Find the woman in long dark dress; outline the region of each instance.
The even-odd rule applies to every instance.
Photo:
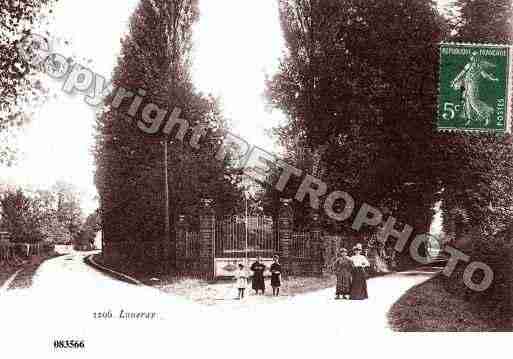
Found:
[[[336,299],[340,299],[340,295],[344,299],[349,299],[350,294],[351,290],[353,265],[351,261],[347,254],[349,254],[345,248],[341,248],[336,258],[333,263],[333,270],[335,274],[337,279],[336,290]]]
[[[258,291],[261,290],[263,295],[265,291],[264,273],[266,266],[261,263],[260,262],[259,258],[257,258],[255,262],[252,264],[250,268],[253,273],[252,283],[252,287],[255,291],[255,294],[258,294]]]
[[[366,272],[370,266],[370,264],[365,256],[362,255],[362,248],[361,244],[357,244],[353,249],[355,254],[351,258],[353,265],[353,279],[351,289],[351,299],[361,300],[368,298],[367,285],[366,280],[367,274]]]

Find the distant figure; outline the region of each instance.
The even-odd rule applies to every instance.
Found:
[[[386,264],[384,250],[380,244],[379,246],[371,248],[369,260],[370,261],[372,270],[376,273],[385,273],[389,271],[387,267],[387,262]]]
[[[395,251],[393,247],[390,246],[386,248],[386,260],[387,258],[388,265],[391,270],[395,270],[397,266],[397,264],[395,258]]]
[[[255,262],[251,265],[251,271],[253,272],[252,287],[256,294],[258,295],[259,290],[261,290],[262,294],[263,295],[265,291],[264,272],[266,268],[261,262],[260,264],[260,258],[257,258]]]
[[[366,278],[367,274],[366,272],[370,266],[370,264],[365,256],[362,255],[362,244],[357,244],[353,249],[355,254],[350,258],[352,262],[353,266],[353,279],[351,289],[351,299],[359,300],[368,298]]]
[[[336,295],[335,299],[340,299],[340,295],[344,299],[349,299],[351,291],[353,266],[352,262],[348,256],[347,249],[341,248],[338,253],[336,258],[333,263],[333,270],[335,274],[337,279],[336,290]]]
[[[378,273],[378,267],[377,263],[378,251],[376,247],[377,246],[369,246],[365,252],[364,253],[364,254],[367,258],[370,264],[370,270],[374,273]]]
[[[244,267],[244,266],[241,262],[238,266],[238,270],[235,271],[236,284],[238,289],[238,299],[241,300],[244,298],[244,293],[247,286],[248,273],[247,272]]]
[[[273,289],[273,296],[279,296],[280,289],[281,283],[281,264],[279,264],[279,257],[280,256],[276,255],[273,258],[273,263],[270,267],[271,277],[271,285]]]

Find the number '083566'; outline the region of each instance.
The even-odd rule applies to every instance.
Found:
[[[78,349],[85,348],[85,344],[84,340],[54,340],[53,345],[55,349]]]

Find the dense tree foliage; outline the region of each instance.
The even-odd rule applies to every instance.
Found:
[[[454,5],[460,13],[459,20],[456,26],[457,36],[458,40],[470,42],[482,42],[510,44],[513,38],[512,28],[513,24],[513,6],[511,0],[496,0],[492,1],[482,0],[456,0]]]
[[[0,192],[1,205],[0,209],[2,229],[11,233],[14,240],[20,242],[37,242],[43,240],[53,241],[57,243],[69,243],[78,233],[83,224],[83,219],[80,194],[74,186],[65,182],[59,181],[49,190],[40,189],[36,190],[8,189]]]
[[[76,235],[74,239],[74,245],[76,249],[81,250],[90,250],[94,248],[94,241],[98,232],[100,229],[100,220],[98,211],[96,211],[89,215],[82,224]]]
[[[34,75],[38,73],[37,69],[27,63],[18,50],[18,47],[33,30],[36,25],[40,25],[43,17],[49,13],[56,0],[26,0],[20,1],[4,0],[0,6],[0,135],[10,128],[24,124],[28,120],[26,114],[30,107],[45,97],[45,91],[40,80]],[[14,147],[6,146],[3,140],[0,144],[0,163],[10,163],[14,152]]]
[[[25,243],[36,243],[42,241],[47,238],[45,231],[45,226],[48,222],[47,214],[44,210],[44,203],[37,198],[32,198],[28,196],[21,190],[6,193],[0,201],[3,225],[4,229],[9,232],[12,242]]]
[[[288,115],[288,123],[276,130],[289,162],[326,182],[332,190],[341,189],[351,193],[359,203],[365,201],[398,218],[399,222],[411,224],[417,232],[428,232],[434,204],[441,199],[445,230],[453,232],[452,237],[462,237],[464,228],[474,228],[484,236],[510,226],[513,205],[513,177],[511,141],[507,136],[482,133],[478,134],[440,133],[435,130],[438,60],[438,46],[441,41],[464,41],[478,43],[511,43],[511,1],[507,0],[491,3],[478,0],[460,0],[451,6],[456,18],[440,16],[434,3],[429,1],[347,1],[279,0],[282,28],[287,47],[278,73],[268,81],[266,94],[270,103]],[[276,211],[279,196],[293,197],[300,184],[299,180],[291,182],[282,194],[268,189],[262,195],[267,211]],[[308,203],[295,203],[296,210],[304,220],[308,209]],[[326,221],[326,228],[345,230]],[[301,159],[305,153],[310,160]],[[320,155],[320,164],[314,159]]]
[[[58,221],[65,226],[71,236],[76,236],[84,220],[83,216],[81,198],[79,191],[74,185],[58,180],[52,188],[50,194],[53,198],[55,209],[55,214]]]
[[[333,189],[347,190],[359,202],[368,202],[425,232],[429,225],[438,182],[432,159],[433,153],[434,119],[436,111],[436,70],[438,54],[438,43],[447,31],[442,18],[436,11],[433,3],[426,1],[345,1],[279,0],[282,25],[287,47],[279,72],[267,83],[267,96],[271,103],[289,115],[289,123],[277,130],[290,158],[297,149],[321,155],[322,179]]]

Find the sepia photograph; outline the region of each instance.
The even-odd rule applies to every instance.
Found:
[[[513,326],[513,145],[512,122],[513,0],[0,0],[0,357],[136,357],[215,358],[444,357],[480,358],[506,352]]]

